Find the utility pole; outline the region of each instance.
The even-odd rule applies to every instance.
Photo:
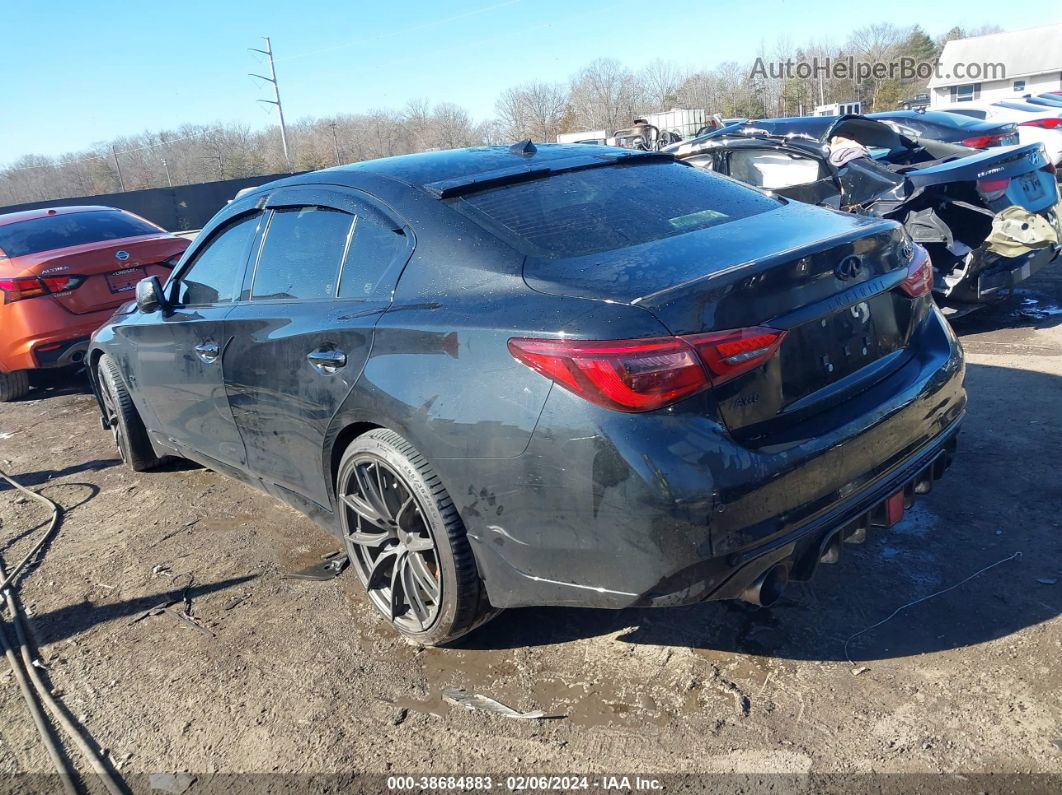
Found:
[[[112,153],[122,193],[126,190],[123,176],[120,168],[120,164],[117,155],[116,147],[112,143]]]
[[[289,153],[286,128],[275,70],[274,61],[270,37],[264,37],[266,44],[266,49],[248,48],[252,51],[264,54],[268,57],[270,77],[249,73],[251,76],[271,83],[274,89],[275,100],[259,99],[259,102],[275,105],[278,111],[282,145],[285,162],[289,171],[291,171],[291,163]]]
[[[336,130],[336,122],[332,121],[330,125],[332,134],[336,166],[342,165],[341,163]]]
[[[165,148],[163,151],[161,161],[164,168],[167,180],[168,186],[172,188],[173,187],[171,175],[168,163],[165,157]],[[160,133],[159,135],[160,145],[164,147],[167,143],[164,134]]]

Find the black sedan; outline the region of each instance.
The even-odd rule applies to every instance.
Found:
[[[990,147],[1014,145],[1019,144],[1019,137],[1015,123],[979,120],[959,114],[939,111],[897,111],[866,114],[870,118],[892,123],[901,134],[917,139],[925,139],[958,144],[975,149],[986,149]]]
[[[890,526],[948,465],[965,405],[962,350],[930,299],[931,268],[926,254],[894,221],[837,213],[775,197],[660,155],[592,146],[530,145],[483,148],[391,158],[287,178],[235,199],[204,228],[164,287],[152,278],[138,284],[137,299],[94,336],[89,367],[103,414],[125,461],[137,471],[155,467],[165,456],[183,456],[260,488],[304,512],[342,539],[372,604],[401,632],[425,644],[453,640],[505,607],[531,605],[658,606],[737,598],[769,605],[791,579],[809,578],[819,561],[835,562],[843,542],[862,542],[872,526]]]

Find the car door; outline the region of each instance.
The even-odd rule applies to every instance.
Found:
[[[251,247],[257,233],[261,212],[252,211],[226,221],[212,231],[166,287],[171,305],[143,317],[140,323],[118,326],[117,331],[128,339],[130,348],[129,367],[134,390],[143,398],[149,411],[144,413],[150,431],[167,446],[191,458],[205,458],[240,469],[247,463],[242,438],[235,425],[225,391],[221,363],[227,341],[224,324],[237,299]]]
[[[412,250],[412,232],[367,198],[337,189],[305,186],[280,189],[266,200],[268,217],[253,267],[249,270],[241,298],[228,317],[226,327],[231,338],[224,359],[225,384],[233,417],[245,443],[249,469],[262,479],[323,506],[329,505],[323,465],[324,438],[330,421],[354,385],[366,361],[375,324],[390,303],[397,275]]]

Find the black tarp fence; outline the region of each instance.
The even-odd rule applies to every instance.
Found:
[[[79,205],[102,205],[129,210],[171,231],[179,231],[199,229],[240,190],[261,185],[291,175],[287,174],[266,175],[162,188],[154,188],[91,196],[73,197],[0,207],[0,214],[37,208]]]

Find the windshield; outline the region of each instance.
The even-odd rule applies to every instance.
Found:
[[[56,249],[151,234],[159,234],[161,230],[147,222],[129,214],[116,210],[99,210],[47,216],[0,226],[0,252],[8,257],[19,257]]]
[[[579,256],[627,247],[734,221],[774,209],[780,201],[724,178],[682,164],[658,163],[616,165],[570,172],[475,193],[452,201],[454,206],[526,254],[551,258]]]

